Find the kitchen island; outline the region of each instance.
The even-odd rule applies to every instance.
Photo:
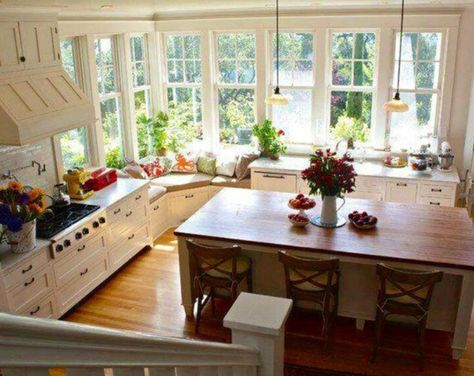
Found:
[[[309,225],[304,228],[294,228],[286,217],[291,211],[286,204],[293,194],[233,189],[223,190],[176,230],[179,249],[182,303],[188,316],[192,316],[194,297],[192,285],[194,273],[185,240],[192,238],[209,245],[221,245],[238,244],[253,261],[254,292],[276,296],[285,296],[285,281],[283,267],[279,264],[277,254],[279,250],[290,250],[295,254],[325,258],[338,257],[341,262],[341,273],[339,315],[356,319],[359,326],[366,320],[374,320],[378,282],[375,273],[376,263],[383,262],[395,267],[422,270],[440,269],[445,273],[443,281],[436,286],[427,327],[453,333],[452,357],[459,359],[466,346],[474,295],[474,234],[472,222],[464,208],[443,208],[421,205],[380,202],[348,198],[346,205],[341,210],[341,214],[345,215],[354,210],[365,210],[380,219],[375,229],[362,233],[349,224],[339,229],[324,229]],[[318,201],[314,214],[319,211],[320,205]]]

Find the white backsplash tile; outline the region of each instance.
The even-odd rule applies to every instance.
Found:
[[[29,167],[12,173],[24,184],[42,188],[51,193],[54,185],[57,183],[56,168],[52,143],[49,138],[30,145],[20,147],[0,145],[0,177],[9,170],[14,170],[20,167],[27,166],[31,166],[31,162],[34,160],[40,163],[41,165],[46,164],[46,171],[38,175],[37,167]],[[0,186],[7,184],[5,180],[0,180]]]

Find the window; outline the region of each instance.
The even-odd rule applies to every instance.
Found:
[[[64,169],[69,169],[75,167],[82,167],[90,163],[89,158],[89,150],[87,132],[86,126],[79,128],[64,132],[57,136],[59,141]],[[66,39],[61,41],[60,45],[61,51],[61,55],[64,69],[75,82],[80,85],[79,73],[77,66],[78,57],[74,39]]]
[[[355,141],[365,142],[369,140],[372,119],[373,101],[375,88],[376,33],[332,32],[331,36],[332,56],[331,62],[330,95],[330,135],[332,140],[338,140],[351,138]]]
[[[404,33],[402,46],[400,92],[402,100],[409,105],[409,112],[403,113],[391,114],[389,143],[393,149],[416,147],[421,138],[429,137],[435,133],[437,120],[438,104],[441,93],[440,62],[441,58],[442,34],[432,32],[426,33]],[[398,32],[397,37],[392,95],[397,85],[399,50],[399,39],[400,35]]]
[[[280,87],[282,94],[287,95],[291,100],[287,106],[271,106],[273,124],[279,129],[283,129],[290,142],[295,143],[312,143],[314,138],[312,134],[312,102],[314,86],[313,67],[313,33],[280,33],[280,65],[279,74]],[[272,53],[273,64],[272,87],[268,89],[271,91],[276,84],[276,34],[273,34],[273,42]]]
[[[201,60],[201,37],[195,34],[185,35],[180,34],[178,35],[167,35],[165,39],[166,47],[166,92],[168,104],[168,111],[172,136],[177,143],[182,145],[199,142],[203,139],[201,85],[202,87]]]
[[[220,142],[224,144],[249,144],[251,140],[251,130],[255,120],[255,97],[256,75],[256,44],[255,35],[250,33],[217,33],[217,85],[218,107],[218,118]]]
[[[124,166],[123,140],[121,114],[121,99],[117,75],[114,41],[112,37],[95,39],[95,52],[97,71],[98,93],[99,91],[101,119],[103,131],[106,165],[107,167],[120,168]]]
[[[138,152],[139,158],[143,158],[152,153],[152,147],[151,136],[144,119],[151,117],[150,94],[150,83],[149,78],[147,45],[146,35],[138,35],[130,38],[130,49],[132,76],[132,84],[135,107],[135,119],[137,127]]]

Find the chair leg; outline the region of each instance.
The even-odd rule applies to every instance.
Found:
[[[373,350],[371,358],[371,362],[374,363],[376,359],[378,348],[380,347],[382,334],[383,321],[385,320],[383,313],[377,308],[376,316],[375,329],[375,341]]]
[[[325,299],[323,305],[322,315],[323,323],[322,334],[324,345],[324,352],[327,353],[329,348],[329,330],[331,315],[330,306],[329,308],[330,303],[330,299]]]
[[[425,336],[426,322],[426,318],[423,318],[418,324],[418,346],[419,366],[419,370],[423,372],[424,366],[424,350]]]
[[[202,311],[202,301],[203,297],[200,293],[200,295],[197,302],[198,302],[196,319],[195,330],[195,334],[198,334],[199,332],[199,327],[201,319]]]
[[[216,317],[216,313],[215,296],[215,291],[213,287],[210,292],[211,296],[211,305],[213,317]]]
[[[251,293],[253,292],[253,282],[252,273],[252,269],[250,268],[247,274],[247,282],[248,292]]]

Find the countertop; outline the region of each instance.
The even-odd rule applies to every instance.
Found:
[[[117,182],[97,192],[92,196],[85,200],[80,201],[81,203],[93,205],[98,205],[104,208],[110,207],[127,196],[136,191],[149,185],[149,181],[144,179],[134,179],[118,178]]]
[[[354,199],[346,199],[346,204],[339,213],[345,217],[351,212],[365,210],[379,219],[377,228],[367,231],[361,231],[349,224],[337,229],[323,229],[310,224],[304,228],[293,227],[287,217],[291,211],[286,203],[294,194],[225,188],[220,192],[175,231],[178,236],[226,241],[238,244],[251,244],[282,249],[296,249],[304,251],[373,259],[377,261],[387,260],[443,267],[474,270],[474,234],[472,221],[464,208],[436,207],[427,205],[405,204]],[[317,207],[308,213],[312,215],[319,213],[322,204],[317,198]]]
[[[402,168],[392,168],[384,166],[381,161],[374,161],[368,160],[362,163],[356,162],[353,163],[356,172],[359,176],[368,177],[388,178],[397,179],[413,179],[419,181],[435,182],[456,184],[460,184],[460,178],[455,168],[449,172],[441,172],[436,167],[430,172],[414,172],[409,166]],[[262,170],[277,170],[284,173],[298,173],[309,166],[309,157],[285,156],[277,160],[273,160],[265,158],[259,158],[250,164],[250,168],[255,171]]]

